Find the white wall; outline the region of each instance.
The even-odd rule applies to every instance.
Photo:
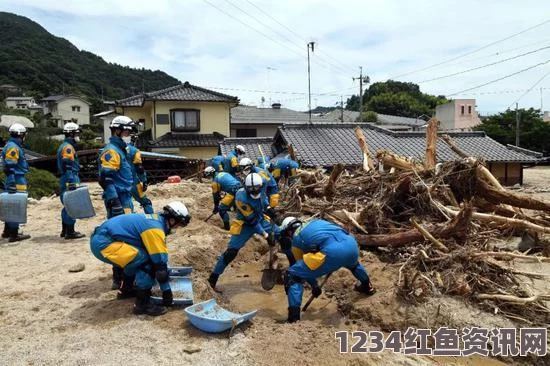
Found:
[[[265,125],[257,124],[255,125],[252,124],[248,125],[231,125],[231,130],[230,137],[237,137],[236,132],[237,129],[256,129],[256,137],[274,137],[278,129],[279,125]]]
[[[90,114],[89,105],[80,99],[76,98],[67,97],[58,102],[52,110],[52,116],[61,118],[59,124],[63,125],[65,121],[75,119],[79,125],[86,125],[90,124]],[[80,107],[80,111],[73,111],[72,108],[73,106]]]

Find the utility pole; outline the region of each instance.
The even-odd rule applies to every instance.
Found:
[[[310,58],[309,51],[311,46],[311,51],[313,54],[314,50],[314,46],[315,42],[309,42],[307,45],[308,65],[308,100],[309,124],[311,124],[311,94],[310,75]]]
[[[359,80],[360,90],[359,96],[360,100],[360,108],[359,106],[360,119],[361,121],[361,117],[363,100],[362,93],[363,95],[363,82],[368,83],[370,82],[370,78],[367,76],[363,76],[362,71],[362,66],[360,66],[360,72],[359,77],[355,78],[357,77],[352,78],[354,81],[358,79]]]
[[[540,91],[540,114],[542,115],[544,114],[543,107],[543,89],[541,86]]]
[[[341,96],[340,106],[341,112],[341,121],[343,124],[344,120],[344,115],[343,100],[343,96]]]
[[[515,145],[519,147],[520,141],[519,128],[520,122],[520,118],[518,110],[518,103],[516,103],[516,132]]]

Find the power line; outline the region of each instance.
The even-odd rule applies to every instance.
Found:
[[[301,40],[305,42],[309,41],[303,37],[287,26],[279,21],[274,17],[270,14],[266,12],[255,4],[249,0],[246,0],[248,3],[258,10],[264,15],[269,18],[276,23],[295,36]],[[344,66],[344,70],[352,70],[349,66],[338,60],[329,55],[328,53],[323,51],[324,50],[319,50],[319,52],[325,54],[326,57],[331,59],[335,62],[339,63],[340,65]]]
[[[269,25],[261,21],[238,6],[229,0],[223,0],[228,4],[236,9],[262,26],[267,28],[278,35],[286,40],[291,44],[295,46],[301,52],[303,49],[302,45],[298,44],[293,40],[289,38],[284,34],[275,29]],[[323,62],[331,66],[335,69],[334,71],[340,72],[343,76],[350,77],[344,72],[348,72],[341,67],[333,64],[325,60],[317,58],[317,59],[312,60],[318,62]],[[320,64],[320,66],[327,67],[324,65]]]
[[[450,77],[467,73],[473,71],[496,65],[505,62],[512,60],[532,54],[546,49],[550,49],[550,46],[546,46],[532,51],[521,54],[505,59],[494,62],[480,66],[472,68],[458,72],[429,79],[418,82],[421,83],[425,83],[442,79]]]
[[[528,89],[518,98],[507,107],[508,110],[511,106],[512,106],[518,102],[534,88],[541,82],[549,75],[550,75],[550,71],[545,74],[534,84]]]
[[[435,64],[430,65],[426,67],[408,72],[403,74],[392,77],[389,79],[394,79],[427,70],[456,60],[478,52],[482,50],[490,47],[494,45],[505,41],[527,32],[534,29],[546,24],[550,22],[550,19],[543,22],[508,36],[480,47],[473,50],[452,58],[446,60]]]
[[[550,62],[550,59],[545,61],[529,67],[518,71],[500,78],[496,79],[480,85],[466,89],[450,94],[446,95],[449,96],[453,96],[459,94],[461,94],[468,91],[480,88],[484,86],[489,85],[524,72],[532,69],[546,64]]]
[[[269,91],[257,89],[230,88],[222,87],[214,87],[208,86],[207,89],[221,90],[230,91],[238,91],[254,93],[269,93]],[[331,95],[333,94],[338,96],[341,94],[334,94],[342,91],[347,91],[351,89],[355,89],[355,86],[348,88],[318,93],[310,93],[313,95],[320,96],[327,95]],[[302,95],[306,95],[309,94],[304,92],[288,91],[271,91],[271,93],[276,94]]]

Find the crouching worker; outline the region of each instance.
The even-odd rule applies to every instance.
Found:
[[[297,175],[297,169],[299,168],[299,164],[295,161],[291,159],[281,158],[274,162],[272,162],[266,165],[266,170],[267,168],[278,183],[282,177],[285,177],[288,181],[289,184],[293,184],[296,180],[295,176]]]
[[[311,286],[313,296],[317,297],[321,295],[322,290],[317,283],[317,278],[335,271],[343,267],[349,269],[359,282],[355,286],[355,290],[370,296],[376,292],[372,286],[365,268],[359,262],[359,251],[356,239],[339,226],[320,219],[314,219],[304,223],[293,217],[288,217],[283,220],[280,229],[280,236],[279,241],[283,249],[290,247],[295,259],[285,275],[285,289],[288,299],[288,322],[295,322],[300,320],[300,315],[303,290],[303,282],[307,281]]]
[[[241,181],[228,173],[224,172],[216,172],[213,167],[210,166],[205,168],[203,175],[206,177],[212,177],[212,192],[214,204],[213,214],[219,213],[224,225],[224,230],[230,230],[230,225],[229,212],[234,203],[234,198],[237,192],[241,187]],[[226,193],[222,199],[221,196],[222,192]]]
[[[134,314],[145,314],[155,316],[164,314],[167,310],[165,306],[170,306],[173,302],[173,297],[169,282],[168,267],[167,269],[168,255],[165,238],[174,228],[187,226],[191,218],[185,205],[181,202],[176,201],[166,205],[160,214],[134,214],[120,215],[108,220],[96,228],[91,238],[90,243],[91,250],[95,257],[104,262],[123,269],[124,277],[118,298],[125,298],[132,297],[135,293],[136,299],[133,310]],[[150,300],[152,287],[156,278],[162,291],[163,307],[152,304]]]
[[[265,207],[265,198],[262,192],[263,178],[258,174],[252,173],[245,177],[244,189],[239,189],[235,197],[235,203],[237,208],[236,219],[232,222],[230,230],[231,236],[227,249],[219,258],[208,280],[212,288],[217,292],[221,292],[216,286],[219,277],[224,271],[227,266],[234,260],[237,255],[239,250],[243,247],[253,234],[258,234],[262,236],[266,239],[271,240],[269,235],[272,231],[272,225],[268,217],[264,215]],[[277,237],[278,228],[275,226],[276,233],[275,238]],[[276,243],[268,243],[273,246]]]

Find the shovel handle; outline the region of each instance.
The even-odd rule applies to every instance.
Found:
[[[209,219],[213,217],[216,213],[212,213],[205,221],[206,222],[208,222]]]
[[[312,294],[302,309],[302,310],[304,313],[313,301],[315,298]],[[320,286],[322,288],[325,284],[330,276],[331,276],[332,272],[328,274],[327,274],[324,279]]]

